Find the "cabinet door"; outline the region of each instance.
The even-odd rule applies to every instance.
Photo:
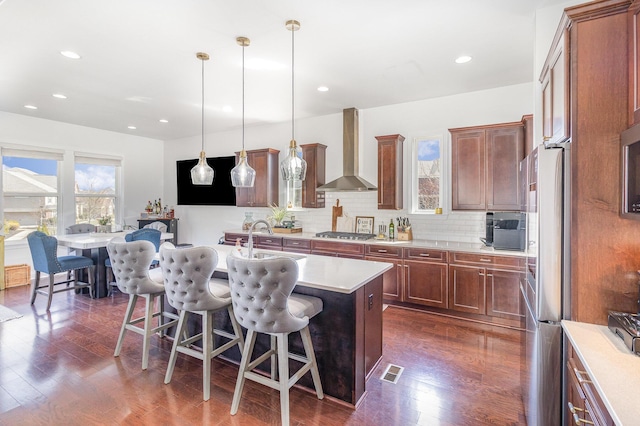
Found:
[[[458,311],[486,315],[485,274],[485,268],[455,265],[451,265],[449,271],[450,276],[449,287],[449,308]]]
[[[383,300],[400,301],[404,300],[402,291],[403,290],[404,274],[403,263],[401,259],[396,259],[371,256],[366,256],[365,260],[377,261],[393,263],[394,267],[383,274]]]
[[[398,210],[403,208],[403,142],[405,138],[400,135],[390,135],[386,136],[377,136],[378,144],[378,209],[387,209]]]
[[[542,84],[543,128],[543,139],[549,143],[557,143],[562,142],[568,139],[570,135],[569,122],[570,113],[569,106],[569,73],[568,54],[569,48],[568,43],[569,37],[566,29],[559,38],[555,47],[550,52],[544,66],[542,75],[540,80]]]
[[[318,186],[325,184],[326,154],[326,146],[318,143],[313,144],[308,144],[300,145],[303,157],[307,163],[307,169],[306,176],[302,186],[302,207],[309,208],[325,208],[325,191],[317,191]]]
[[[640,122],[640,28],[637,26],[640,25],[640,2],[634,2],[629,9],[629,63],[630,77],[629,86],[629,100],[630,110],[629,127]]]
[[[522,276],[521,272],[486,269],[486,275],[487,297],[487,315],[503,318],[514,319],[519,321],[524,317],[524,312],[522,304],[523,300],[520,296],[519,284]]]
[[[257,150],[247,151],[247,160],[249,164],[256,172],[256,177],[254,187],[248,188],[236,188],[236,206],[241,207],[269,207],[272,203],[278,204],[278,157],[279,151],[272,149],[261,149]]]
[[[524,125],[519,125],[486,130],[486,153],[487,157],[486,196],[488,210],[520,210],[520,200],[519,196],[520,188],[520,176],[519,169],[520,163],[524,156]]]
[[[486,172],[485,147],[485,130],[469,130],[458,132],[452,132],[452,209],[457,210],[486,210],[485,180]]]
[[[409,260],[404,260],[405,278],[405,301],[422,305],[443,308],[448,308],[448,288],[447,284],[448,278],[447,263],[425,262]]]

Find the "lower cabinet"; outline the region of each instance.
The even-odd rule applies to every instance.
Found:
[[[445,309],[449,307],[448,296],[448,269],[447,264],[448,254],[446,251],[417,248],[407,248],[404,255],[405,283],[405,301],[426,306],[436,307]]]
[[[592,424],[598,426],[613,426],[615,424],[611,416],[599,395],[593,386],[591,380],[582,363],[576,354],[573,347],[569,342],[567,350],[567,378],[568,376],[567,391],[566,424]]]
[[[523,273],[518,271],[509,271],[493,269],[486,269],[486,289],[487,293],[486,306],[486,314],[490,316],[516,320],[520,321],[524,315],[524,300],[520,295],[519,284],[521,280]]]
[[[480,267],[451,265],[450,268],[449,297],[449,308],[456,311],[486,315],[486,292],[485,269]]]

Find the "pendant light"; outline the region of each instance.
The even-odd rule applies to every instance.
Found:
[[[233,187],[253,187],[256,173],[254,169],[250,167],[247,161],[247,156],[244,143],[245,137],[245,58],[244,53],[245,47],[250,46],[250,40],[245,37],[238,37],[236,40],[239,45],[242,46],[242,149],[239,158],[239,162],[231,171],[231,179]]]
[[[287,157],[281,162],[280,167],[282,176],[285,181],[294,181],[292,180],[302,181],[305,179],[306,173],[307,163],[302,157],[302,153],[295,140],[295,135],[294,131],[295,125],[295,118],[294,113],[295,109],[294,98],[294,49],[295,51],[294,37],[295,31],[300,30],[300,23],[295,20],[290,20],[285,23],[287,29],[291,31],[292,37],[292,116],[292,137],[290,143]]]
[[[199,52],[195,56],[202,61],[202,119],[201,123],[202,131],[202,147],[199,158],[198,164],[191,169],[191,177],[193,185],[212,185],[214,177],[214,170],[207,164],[205,151],[204,150],[204,76],[204,61],[209,60],[209,56],[207,53]]]

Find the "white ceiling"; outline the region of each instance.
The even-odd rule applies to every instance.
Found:
[[[302,29],[295,33],[295,118],[332,114],[353,106],[362,109],[533,81],[534,10],[567,0],[158,0],[0,0],[0,110],[9,112],[165,140],[201,134],[201,62],[194,56],[199,50],[209,53],[212,59],[205,63],[205,133],[241,126],[241,47],[234,41],[238,35],[251,38],[251,45],[246,48],[246,125],[291,121],[291,32],[284,27],[287,19],[299,19]],[[62,50],[74,50],[83,57],[72,61],[58,54]],[[461,54],[473,56],[472,62],[462,65],[453,62]],[[271,65],[266,69],[254,69],[256,61]],[[52,97],[53,92],[67,95],[66,101]],[[322,93],[315,90],[322,84],[331,90]],[[25,110],[26,103],[38,106],[37,110]],[[222,111],[228,104],[234,111]]]

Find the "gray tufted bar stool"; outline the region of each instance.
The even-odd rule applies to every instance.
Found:
[[[165,384],[170,383],[178,353],[183,353],[203,361],[203,400],[210,400],[211,364],[212,359],[235,345],[243,352],[244,342],[242,331],[233,314],[228,281],[211,277],[218,262],[218,254],[212,247],[176,248],[170,243],[164,243],[160,248],[160,264],[167,298],[170,304],[180,312],[179,320],[165,378]],[[227,309],[233,330],[233,334],[214,328],[214,313]],[[192,336],[188,336],[187,322],[190,314],[202,315],[202,331]],[[230,340],[215,349],[214,334]],[[192,344],[202,339],[202,351],[196,349]]]
[[[230,287],[234,310],[238,322],[248,330],[246,341],[232,403],[231,414],[237,414],[245,379],[249,379],[280,391],[282,425],[289,425],[289,390],[307,371],[311,372],[318,399],[323,399],[324,395],[308,325],[309,319],[322,311],[323,303],[320,298],[292,293],[298,278],[298,265],[293,259],[282,257],[270,259],[248,259],[229,254],[227,261]],[[271,349],[251,362],[257,333],[263,333],[271,336]],[[305,356],[289,353],[288,334],[300,331],[305,352]],[[252,371],[268,358],[272,358],[271,369],[271,379]],[[304,364],[294,375],[289,376],[289,358]],[[277,359],[278,371],[276,380],[274,354]]]
[[[122,293],[129,294],[129,301],[114,354],[115,358],[120,355],[126,331],[132,331],[144,336],[143,346],[142,369],[146,370],[148,366],[150,339],[154,333],[159,333],[162,338],[166,328],[176,325],[178,321],[178,315],[164,311],[164,286],[152,280],[149,276],[149,268],[156,254],[156,249],[152,242],[142,240],[138,241],[126,242],[122,237],[115,237],[108,243],[107,250],[111,261],[111,265],[117,286]],[[145,313],[143,317],[132,319],[138,297],[142,297],[146,300]],[[158,316],[158,327],[152,327],[152,320]],[[159,301],[158,311],[154,312],[156,297]],[[144,322],[142,329],[136,324]],[[169,322],[164,322],[164,318],[170,318]]]

